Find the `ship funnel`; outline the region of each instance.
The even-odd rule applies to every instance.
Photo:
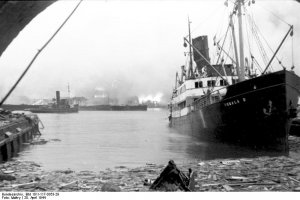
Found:
[[[56,97],[57,105],[61,104],[60,103],[60,91],[56,91]]]
[[[207,61],[210,61],[209,54],[208,41],[208,37],[206,36],[200,36],[196,38],[195,38],[192,40],[193,46],[199,50],[201,54],[205,57],[205,59],[200,55],[196,52],[198,51],[193,51],[194,59],[195,63],[196,62],[198,72],[199,71],[201,71],[203,67],[211,63],[207,63]]]

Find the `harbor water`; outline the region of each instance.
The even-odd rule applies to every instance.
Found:
[[[82,111],[78,113],[62,114],[38,114],[45,127],[41,131],[42,135],[41,137],[49,141],[43,145],[24,145],[23,151],[20,152],[18,159],[39,163],[44,170],[55,170],[70,169],[78,171],[86,170],[97,171],[118,166],[135,167],[148,163],[165,164],[168,160],[172,159],[179,163],[184,163],[193,160],[205,160],[221,158],[254,157],[266,154],[266,152],[250,150],[242,147],[213,143],[201,142],[191,136],[176,131],[168,126],[168,111],[163,109],[148,109],[148,111]]]

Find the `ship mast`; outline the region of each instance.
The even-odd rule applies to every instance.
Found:
[[[178,72],[176,72],[175,86],[175,91],[177,89],[178,77]]]
[[[188,79],[193,79],[194,77],[193,68],[192,51],[192,47],[193,46],[189,45],[189,53],[190,59],[188,73]],[[192,42],[191,38],[190,23],[191,23],[188,17],[188,21],[189,37],[189,44],[193,43]]]
[[[239,25],[239,37],[240,55],[240,74],[239,81],[244,81],[245,79],[245,74],[244,57],[244,50],[243,37],[242,22],[243,24],[242,17],[242,9],[241,7],[243,3],[244,5],[244,0],[237,0],[238,19]]]
[[[239,82],[241,78],[240,75],[240,67],[238,57],[238,53],[236,41],[235,32],[234,25],[232,19],[233,14],[231,14],[230,17],[230,24],[232,32],[233,42],[235,55],[236,63],[235,61],[236,65],[236,69],[237,75],[239,79]]]
[[[242,14],[242,8],[241,8],[244,3],[244,0],[236,0],[234,10],[232,14],[230,16],[230,23],[229,21],[232,31],[232,35],[233,39],[234,49],[236,61],[236,70],[238,78],[239,83],[240,82],[245,80],[245,73],[244,54],[244,49],[243,36],[243,32],[242,25],[243,27]],[[238,20],[239,28],[238,26],[239,42],[239,55],[237,46],[235,33],[234,26],[232,18],[236,11],[237,11]]]
[[[68,82],[68,96],[70,100],[70,86]]]

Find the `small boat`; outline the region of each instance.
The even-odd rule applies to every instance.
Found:
[[[215,64],[211,63],[208,49],[208,36],[204,35],[193,39],[191,38],[189,21],[189,34],[184,39],[184,46],[189,48],[188,56],[189,62],[187,71],[185,66],[181,66],[181,79],[176,72],[176,79],[169,108],[170,112],[169,119],[169,125],[185,133],[191,134],[202,140],[211,140],[237,144],[257,148],[272,149],[282,151],[288,151],[288,137],[292,121],[297,115],[297,104],[300,98],[300,77],[293,71],[294,65],[289,71],[276,56],[282,45],[288,36],[293,36],[293,26],[289,24],[289,29],[270,59],[266,59],[267,57],[263,50],[255,22],[251,16],[246,12],[256,1],[235,0],[233,4],[226,33],[218,40],[214,37],[214,44],[217,48],[218,58]],[[259,46],[257,50],[247,49],[247,57],[244,48],[249,47],[243,39],[243,33],[250,33],[243,30],[243,20],[255,35],[253,40]],[[278,71],[270,70],[275,57],[283,69]],[[259,65],[257,57],[259,53],[263,54],[260,61],[265,61]],[[234,17],[238,17],[235,21],[238,26],[234,24]],[[192,65],[195,60],[196,66]],[[239,37],[237,41],[236,33]]]

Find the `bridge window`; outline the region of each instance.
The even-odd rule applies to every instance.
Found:
[[[224,80],[220,80],[220,86],[224,86],[228,85],[227,81]]]
[[[181,109],[185,108],[186,104],[186,101],[184,101],[178,104],[179,109]]]
[[[207,86],[210,87],[214,87],[216,82],[215,80],[208,80],[207,82]]]
[[[232,79],[232,83],[234,84],[238,83],[238,80],[236,79]]]
[[[203,82],[201,81],[199,81],[199,88],[202,88],[203,86]]]
[[[203,86],[203,82],[201,81],[197,82],[195,82],[195,88],[202,88]]]

